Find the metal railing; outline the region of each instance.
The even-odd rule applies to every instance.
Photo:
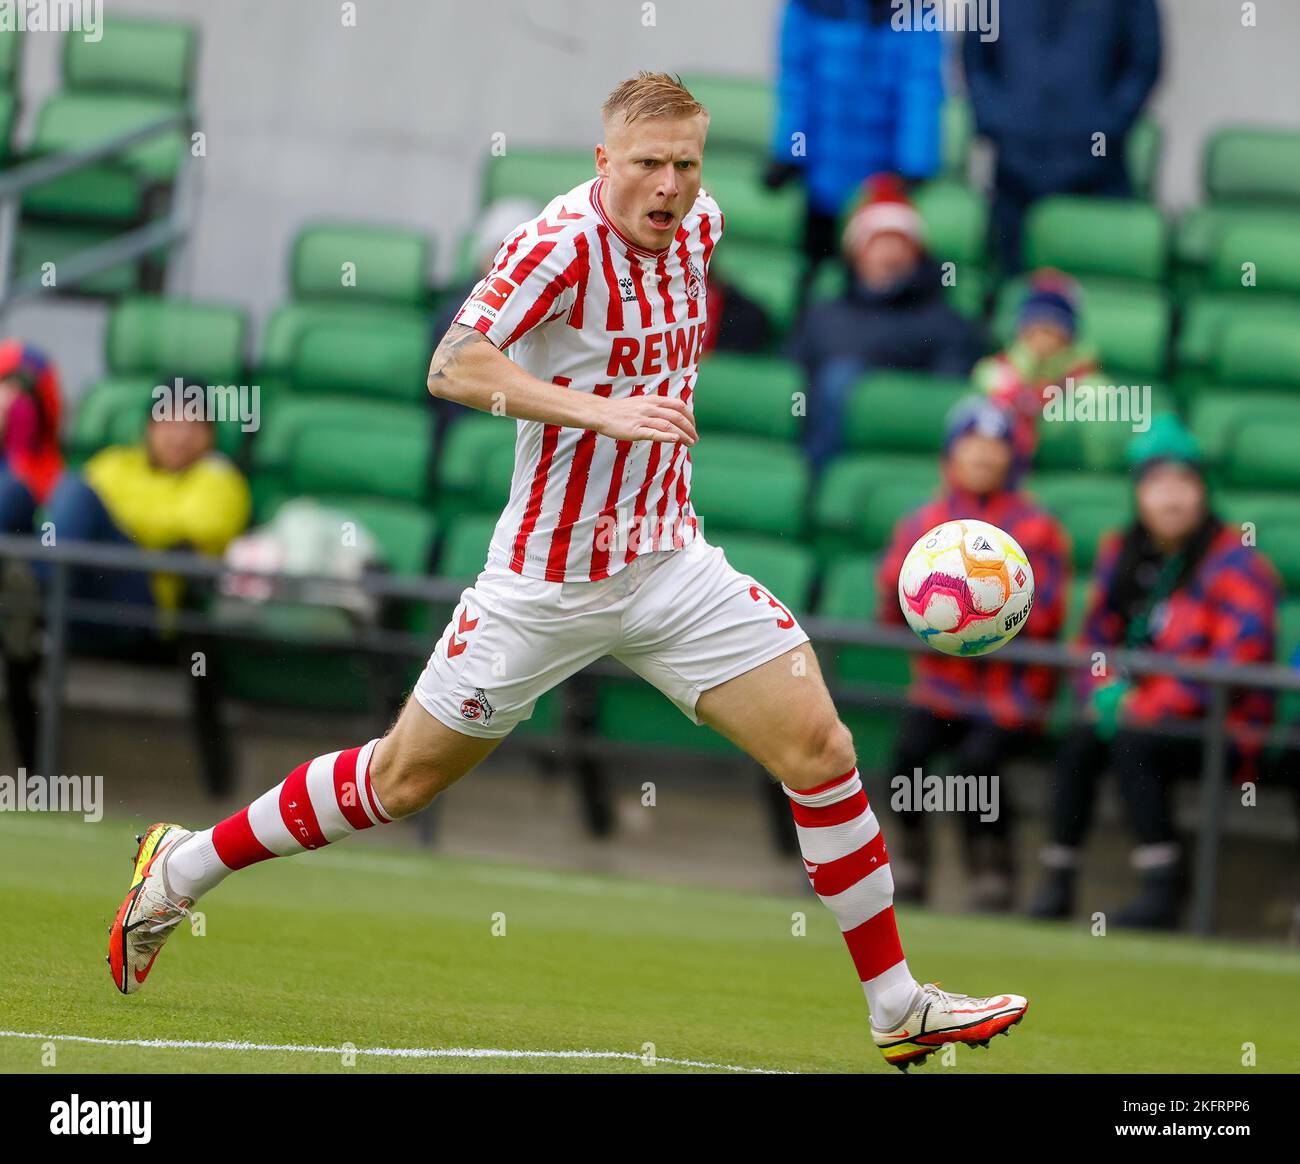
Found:
[[[50,181],[88,167],[176,129],[188,135],[194,123],[193,113],[187,110],[162,117],[147,124],[86,147],[30,160],[0,173],[0,314],[18,302],[71,286],[186,237],[194,220],[194,194],[191,180],[193,168],[188,150],[182,150],[182,160],[173,187],[167,216],[131,229],[114,238],[60,259],[56,287],[46,286],[38,272],[15,281],[11,269],[23,193]]]
[[[127,603],[73,598],[70,584],[72,571],[78,568],[172,574],[211,585],[232,571],[220,561],[190,552],[143,550],[133,547],[79,541],[45,546],[37,536],[0,535],[0,557],[43,563],[50,573],[42,600],[46,624],[44,705],[40,717],[38,763],[45,774],[57,772],[63,713],[63,694],[73,621],[157,629],[157,611]],[[1181,660],[1153,652],[1114,649],[1107,652],[1109,668],[1134,675],[1165,674],[1209,687],[1208,713],[1201,719],[1154,727],[1158,734],[1204,741],[1199,793],[1199,825],[1193,871],[1193,929],[1204,936],[1213,933],[1223,807],[1229,786],[1227,717],[1233,688],[1259,688],[1277,692],[1300,691],[1300,671],[1279,665],[1239,665]],[[814,641],[830,645],[886,648],[918,653],[931,651],[908,629],[803,615],[799,622]],[[424,658],[433,647],[427,635],[366,626],[349,635],[290,641],[294,649],[342,650],[382,656]],[[364,574],[353,584],[376,599],[453,604],[472,580],[432,576],[404,577],[377,572]],[[1017,639],[998,649],[998,661],[1033,664],[1069,672],[1092,665],[1093,652],[1085,646]],[[286,645],[285,640],[246,624],[225,622],[201,611],[182,609],[169,618],[169,625],[178,631],[214,637]],[[896,686],[839,685],[831,678],[830,689],[839,705],[870,708],[906,705],[905,692]],[[308,587],[338,583],[338,579],[240,569],[236,574],[273,580],[280,589],[276,600],[294,601]],[[588,669],[606,675],[631,674],[614,663],[599,663]],[[1300,744],[1300,732],[1274,730],[1273,736]],[[1084,722],[1073,708],[1072,722]],[[0,614],[13,609],[0,602]]]

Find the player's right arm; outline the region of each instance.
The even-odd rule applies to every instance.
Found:
[[[520,419],[591,430],[614,439],[677,442],[694,445],[697,436],[691,412],[681,400],[653,394],[615,399],[610,399],[547,382],[526,372],[499,350],[481,330],[459,323],[453,323],[432,356],[427,383],[430,394],[479,410]]]

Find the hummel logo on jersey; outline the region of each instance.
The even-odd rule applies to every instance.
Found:
[[[623,276],[618,279],[622,302],[635,302],[636,296],[634,280],[629,276]]]

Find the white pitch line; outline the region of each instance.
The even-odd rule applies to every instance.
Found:
[[[263,1044],[240,1041],[215,1041],[160,1039],[116,1039],[75,1035],[38,1033],[0,1030],[0,1037],[56,1042],[70,1042],[109,1046],[132,1046],[153,1048],[306,1053],[336,1055],[353,1054],[361,1056],[419,1059],[457,1058],[558,1059],[643,1061],[644,1056],[630,1052],[578,1050],[522,1050],[483,1048],[372,1048],[289,1044]],[[738,1073],[767,1074],[793,1074],[785,1071],[657,1056],[649,1066],[664,1064]]]

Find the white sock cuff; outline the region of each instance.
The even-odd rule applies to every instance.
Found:
[[[801,805],[811,808],[822,808],[846,800],[862,790],[862,785],[856,766],[852,771],[834,780],[806,791],[796,791],[783,784],[782,787],[788,797]]]

